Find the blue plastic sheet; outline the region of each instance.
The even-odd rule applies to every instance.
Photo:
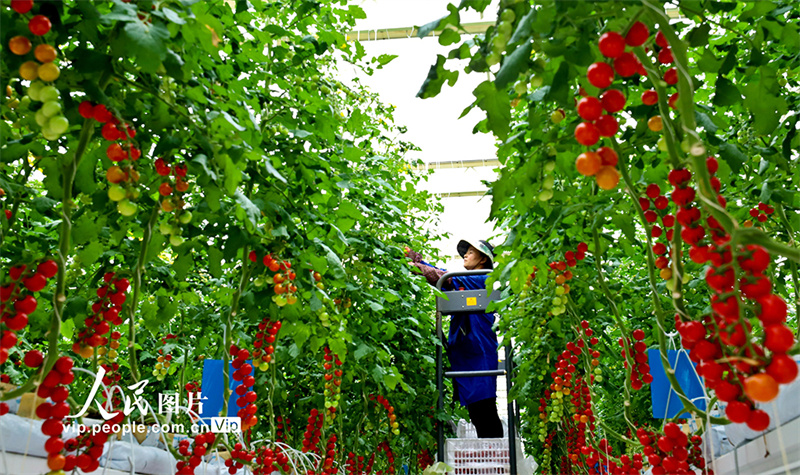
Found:
[[[652,402],[652,418],[673,418],[684,412],[684,406],[677,394],[672,388],[668,380],[661,360],[661,356],[658,349],[648,349],[648,358],[653,380],[650,386]],[[700,378],[695,371],[695,364],[689,359],[687,351],[668,350],[668,359],[671,367],[675,369],[675,376],[686,396],[694,402],[695,406],[702,410],[706,410],[706,402],[703,396],[703,386]]]
[[[223,360],[204,359],[203,373],[201,387],[202,409],[199,413],[200,417],[205,423],[210,425],[209,417],[220,417],[220,413],[223,407],[223,395],[224,381],[222,367],[223,369]],[[226,417],[235,417],[240,408],[236,403],[240,396],[236,394],[235,389],[243,382],[234,380],[231,376],[229,379],[229,387],[231,391],[228,404]],[[233,375],[234,369],[229,362],[229,375]],[[252,360],[246,362],[252,365]],[[252,370],[249,375],[253,374]]]

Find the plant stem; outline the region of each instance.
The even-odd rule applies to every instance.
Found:
[[[47,336],[48,340],[48,351],[41,372],[37,373],[41,380],[51,370],[59,356],[58,344],[60,337],[60,330],[62,319],[62,314],[66,301],[66,261],[71,251],[71,234],[72,226],[71,217],[74,204],[72,200],[72,189],[77,166],[92,136],[93,124],[87,119],[82,127],[75,155],[61,167],[63,192],[61,210],[62,218],[59,234],[59,246],[57,253],[58,272],[56,278],[56,289],[53,295],[53,312]],[[15,390],[4,394],[0,399],[5,400],[11,399],[31,390],[35,387],[36,374]]]
[[[632,369],[635,362],[633,358],[628,335],[630,335],[624,321],[621,316],[611,293],[605,281],[601,260],[600,243],[599,234],[596,228],[592,230],[595,249],[595,264],[598,274],[598,282],[603,293],[609,302],[614,317],[622,333],[623,343],[625,350],[625,358],[628,363],[629,368]],[[626,371],[625,377],[626,381],[624,389],[625,394],[624,407],[624,416],[627,423],[632,430],[637,429],[630,419],[630,403],[631,375],[630,371]]]
[[[230,310],[226,322],[224,347],[223,348],[223,406],[222,413],[224,418],[227,414],[228,402],[231,392],[229,387],[230,383],[228,368],[229,364],[229,349],[233,341],[232,330],[233,332],[233,319],[237,314],[240,297],[243,292],[249,284],[251,270],[248,257],[249,251],[249,245],[245,245],[243,249],[242,260],[242,272],[239,284],[232,298]]]
[[[800,316],[800,279],[798,276],[797,262],[790,260],[788,262],[794,288],[795,304],[795,315]],[[781,222],[786,229],[789,236],[789,245],[793,247],[796,245],[794,237],[794,231],[789,220],[788,220],[783,207],[782,203],[777,203],[775,207],[776,212]],[[796,331],[796,337],[800,337],[800,324]]]
[[[144,268],[147,256],[147,252],[153,233],[153,229],[157,221],[160,209],[157,202],[153,209],[145,227],[136,266],[134,270],[132,286],[133,288],[132,297],[127,307],[129,323],[129,361],[132,379],[136,382],[140,381],[140,376],[138,368],[138,361],[136,357],[136,349],[135,345],[136,337],[136,329],[135,316],[141,291]]]

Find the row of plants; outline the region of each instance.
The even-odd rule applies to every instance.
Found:
[[[51,473],[95,470],[109,434],[63,439],[64,418],[82,408],[99,373],[104,384],[96,399],[108,416],[94,406],[87,416],[106,419],[105,426],[139,420],[140,412],[123,415],[124,399],[112,389],[148,381],[141,398],[155,406],[161,394],[178,394],[180,404],[196,411],[205,360],[218,359],[235,369],[224,374],[225,402],[231,378],[239,383],[236,413],[244,423],[242,437],[204,432],[172,448],[178,473],[193,473],[203,457],[220,449],[231,452],[230,473],[247,464],[255,473],[288,472],[301,465],[311,473],[334,473],[368,464],[368,471],[393,473],[409,459],[414,471],[427,467],[433,440],[433,406],[433,305],[423,280],[412,274],[402,249],[407,245],[434,255],[420,229],[423,218],[441,209],[428,193],[420,191],[406,154],[412,149],[393,124],[392,110],[356,80],[347,86],[337,79],[339,65],[354,65],[368,74],[392,58],[368,58],[360,44],[346,41],[345,34],[364,13],[358,6],[335,2],[66,1],[3,0],[0,10],[2,52],[0,75],[5,96],[0,111],[0,301],[3,379],[14,386],[0,395],[4,402],[30,391],[53,401],[39,405]],[[195,419],[183,412],[171,420],[188,426]],[[165,415],[149,413],[147,423],[163,422]]]
[[[501,1],[496,22],[481,37],[465,38],[459,15],[466,10],[487,11],[489,1],[467,0],[444,17],[420,28],[420,36],[441,31],[440,43],[454,47],[433,64],[418,96],[431,97],[460,77],[451,60],[462,60],[463,73],[489,74],[474,90],[474,106],[486,113],[475,129],[495,135],[500,166],[498,180],[490,184],[491,214],[506,234],[492,279],[510,289],[496,308],[502,316],[501,331],[517,346],[518,370],[513,396],[522,409],[522,432],[543,473],[636,473],[651,466],[653,473],[713,473],[699,447],[711,424],[743,424],[755,431],[767,430],[771,419],[759,404],[775,400],[782,386],[797,379],[797,336],[800,204],[797,148],[798,62],[793,51],[800,41],[797,12],[788,1],[722,3],[708,1],[616,2]],[[688,398],[670,370],[665,374],[687,410],[671,420],[653,412],[649,385],[653,378],[645,350],[658,348],[662,366],[669,368],[668,348],[684,350],[703,379],[706,406]]]

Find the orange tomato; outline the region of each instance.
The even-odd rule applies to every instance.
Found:
[[[48,63],[53,61],[56,59],[57,55],[56,49],[52,46],[47,44],[40,44],[35,48],[34,53],[36,59],[42,63]]]
[[[584,152],[579,155],[576,160],[575,165],[578,172],[585,176],[594,176],[601,168],[602,164],[602,160],[596,152]]]
[[[14,54],[19,55],[25,55],[30,51],[32,46],[30,40],[24,36],[15,36],[9,40],[9,48]]]
[[[619,181],[620,177],[619,173],[614,167],[610,166],[602,166],[595,176],[596,182],[601,189],[608,190],[614,189],[617,185]]]
[[[62,469],[65,465],[65,456],[61,454],[55,454],[48,456],[47,462],[48,468],[53,471],[57,471]]]
[[[663,128],[663,124],[662,117],[660,116],[654,116],[649,119],[647,124],[649,129],[652,131],[657,132],[661,131]]]
[[[119,167],[113,164],[107,171],[106,176],[107,180],[111,183],[119,183],[123,181],[127,178],[127,174]]]
[[[769,402],[777,397],[779,390],[779,386],[776,380],[770,375],[766,373],[760,373],[749,377],[744,382],[744,386],[745,394],[752,400],[758,402]]]

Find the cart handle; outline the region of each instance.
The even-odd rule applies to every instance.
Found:
[[[441,291],[442,290],[442,286],[446,280],[452,277],[474,275],[486,275],[491,273],[493,269],[477,269],[475,270],[469,270],[448,272],[443,275],[436,283],[436,288]]]

